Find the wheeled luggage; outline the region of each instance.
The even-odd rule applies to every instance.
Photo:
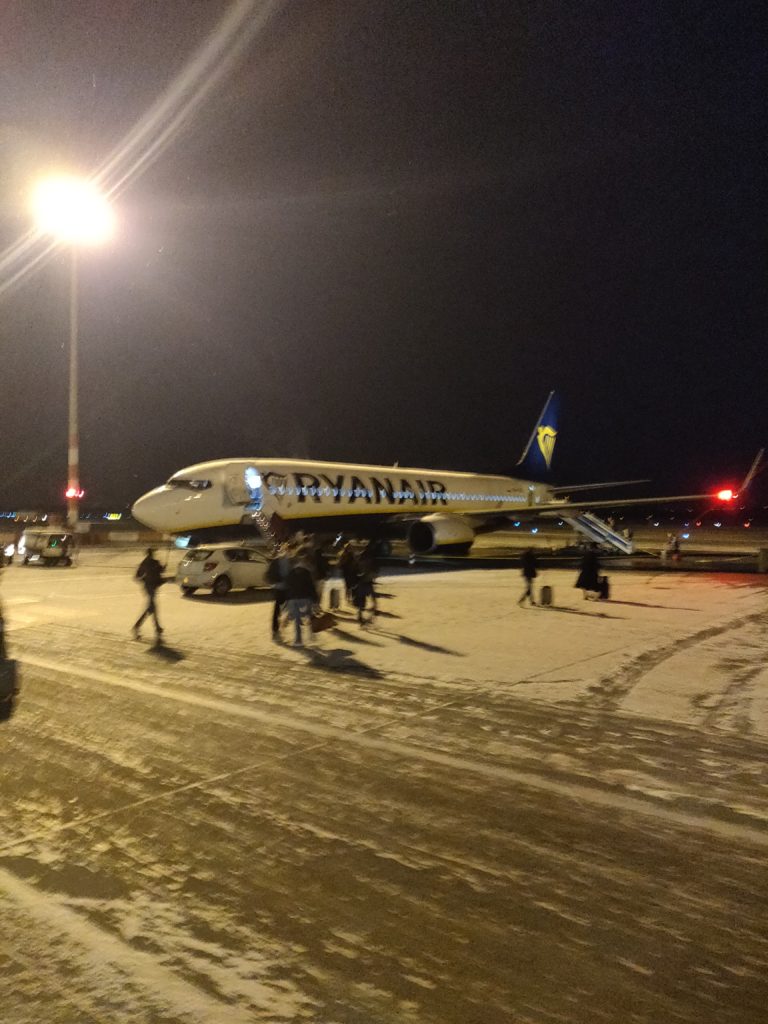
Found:
[[[553,602],[553,592],[552,587],[548,585],[541,586],[540,595],[540,604],[543,606],[551,606]]]
[[[610,591],[609,578],[604,575],[599,578],[599,599],[604,600],[608,600],[610,596]]]

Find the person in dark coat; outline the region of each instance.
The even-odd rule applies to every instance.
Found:
[[[280,628],[280,613],[287,600],[286,580],[291,567],[291,548],[284,543],[271,558],[266,574],[267,580],[271,583],[274,601],[271,625],[273,642],[281,643]]]
[[[528,548],[523,554],[521,558],[521,573],[525,581],[525,590],[518,602],[521,607],[527,598],[531,606],[535,606],[536,603],[533,596],[533,581],[537,576],[537,560],[535,552],[532,548]]]
[[[376,558],[374,542],[370,542],[360,556],[357,566],[357,575],[353,588],[353,602],[357,612],[359,625],[363,626],[368,621],[373,621],[377,613],[377,603],[375,589],[375,583],[378,571],[378,563]],[[369,599],[371,603],[370,619],[365,620],[365,614]]]
[[[315,549],[314,558],[314,568],[315,576],[318,582],[324,582],[329,578],[330,572],[330,566],[328,558],[322,549],[319,547]]]
[[[146,618],[151,615],[154,620],[157,641],[160,641],[163,631],[159,623],[155,596],[157,591],[164,581],[163,574],[163,568],[158,560],[154,556],[154,548],[148,548],[145,557],[136,570],[135,578],[141,582],[147,595],[147,606],[132,627],[135,639],[140,639],[140,628]]]
[[[353,592],[358,576],[358,560],[352,542],[348,541],[340,551],[337,562],[338,566],[341,571],[345,584],[346,598],[349,603],[353,603]]]
[[[317,603],[317,594],[314,581],[311,562],[305,557],[298,556],[294,561],[286,578],[286,588],[287,608],[289,617],[293,619],[295,624],[295,637],[294,646],[303,646],[302,637],[302,621],[306,619],[307,624],[311,626],[311,615],[313,606]]]
[[[590,544],[583,554],[579,575],[574,586],[583,590],[583,595],[585,599],[596,596],[600,592],[599,573],[600,566],[597,548],[594,544]]]

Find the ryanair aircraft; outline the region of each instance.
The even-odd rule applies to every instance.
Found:
[[[166,483],[138,499],[131,510],[138,521],[161,532],[188,537],[191,544],[258,533],[277,540],[299,530],[331,537],[340,534],[362,538],[406,538],[413,553],[468,553],[476,534],[509,527],[511,521],[545,517],[564,519],[590,539],[630,553],[632,543],[586,509],[642,504],[652,501],[697,499],[702,495],[667,498],[574,502],[564,495],[640,481],[624,481],[559,488],[540,482],[548,476],[557,438],[558,402],[551,392],[519,462],[521,478],[385,466],[274,459],[229,459],[197,464],[176,472]]]

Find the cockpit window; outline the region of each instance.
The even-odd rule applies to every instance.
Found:
[[[193,479],[175,478],[171,477],[167,482],[167,486],[177,488],[188,489],[196,491],[200,491],[208,489],[212,487],[212,481],[207,479]]]

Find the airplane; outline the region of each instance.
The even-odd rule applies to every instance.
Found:
[[[344,536],[380,540],[386,550],[392,538],[405,538],[413,556],[433,553],[468,554],[477,534],[508,528],[512,522],[548,519],[564,520],[592,541],[630,554],[633,542],[596,516],[593,510],[662,502],[700,500],[711,495],[692,495],[596,501],[572,501],[571,494],[648,481],[619,481],[558,487],[540,481],[549,474],[558,433],[559,402],[551,391],[518,464],[520,478],[390,466],[283,459],[222,459],[189,466],[174,473],[167,482],[136,500],[131,511],[137,521],[191,546],[260,535],[274,544],[299,531],[326,537]]]

